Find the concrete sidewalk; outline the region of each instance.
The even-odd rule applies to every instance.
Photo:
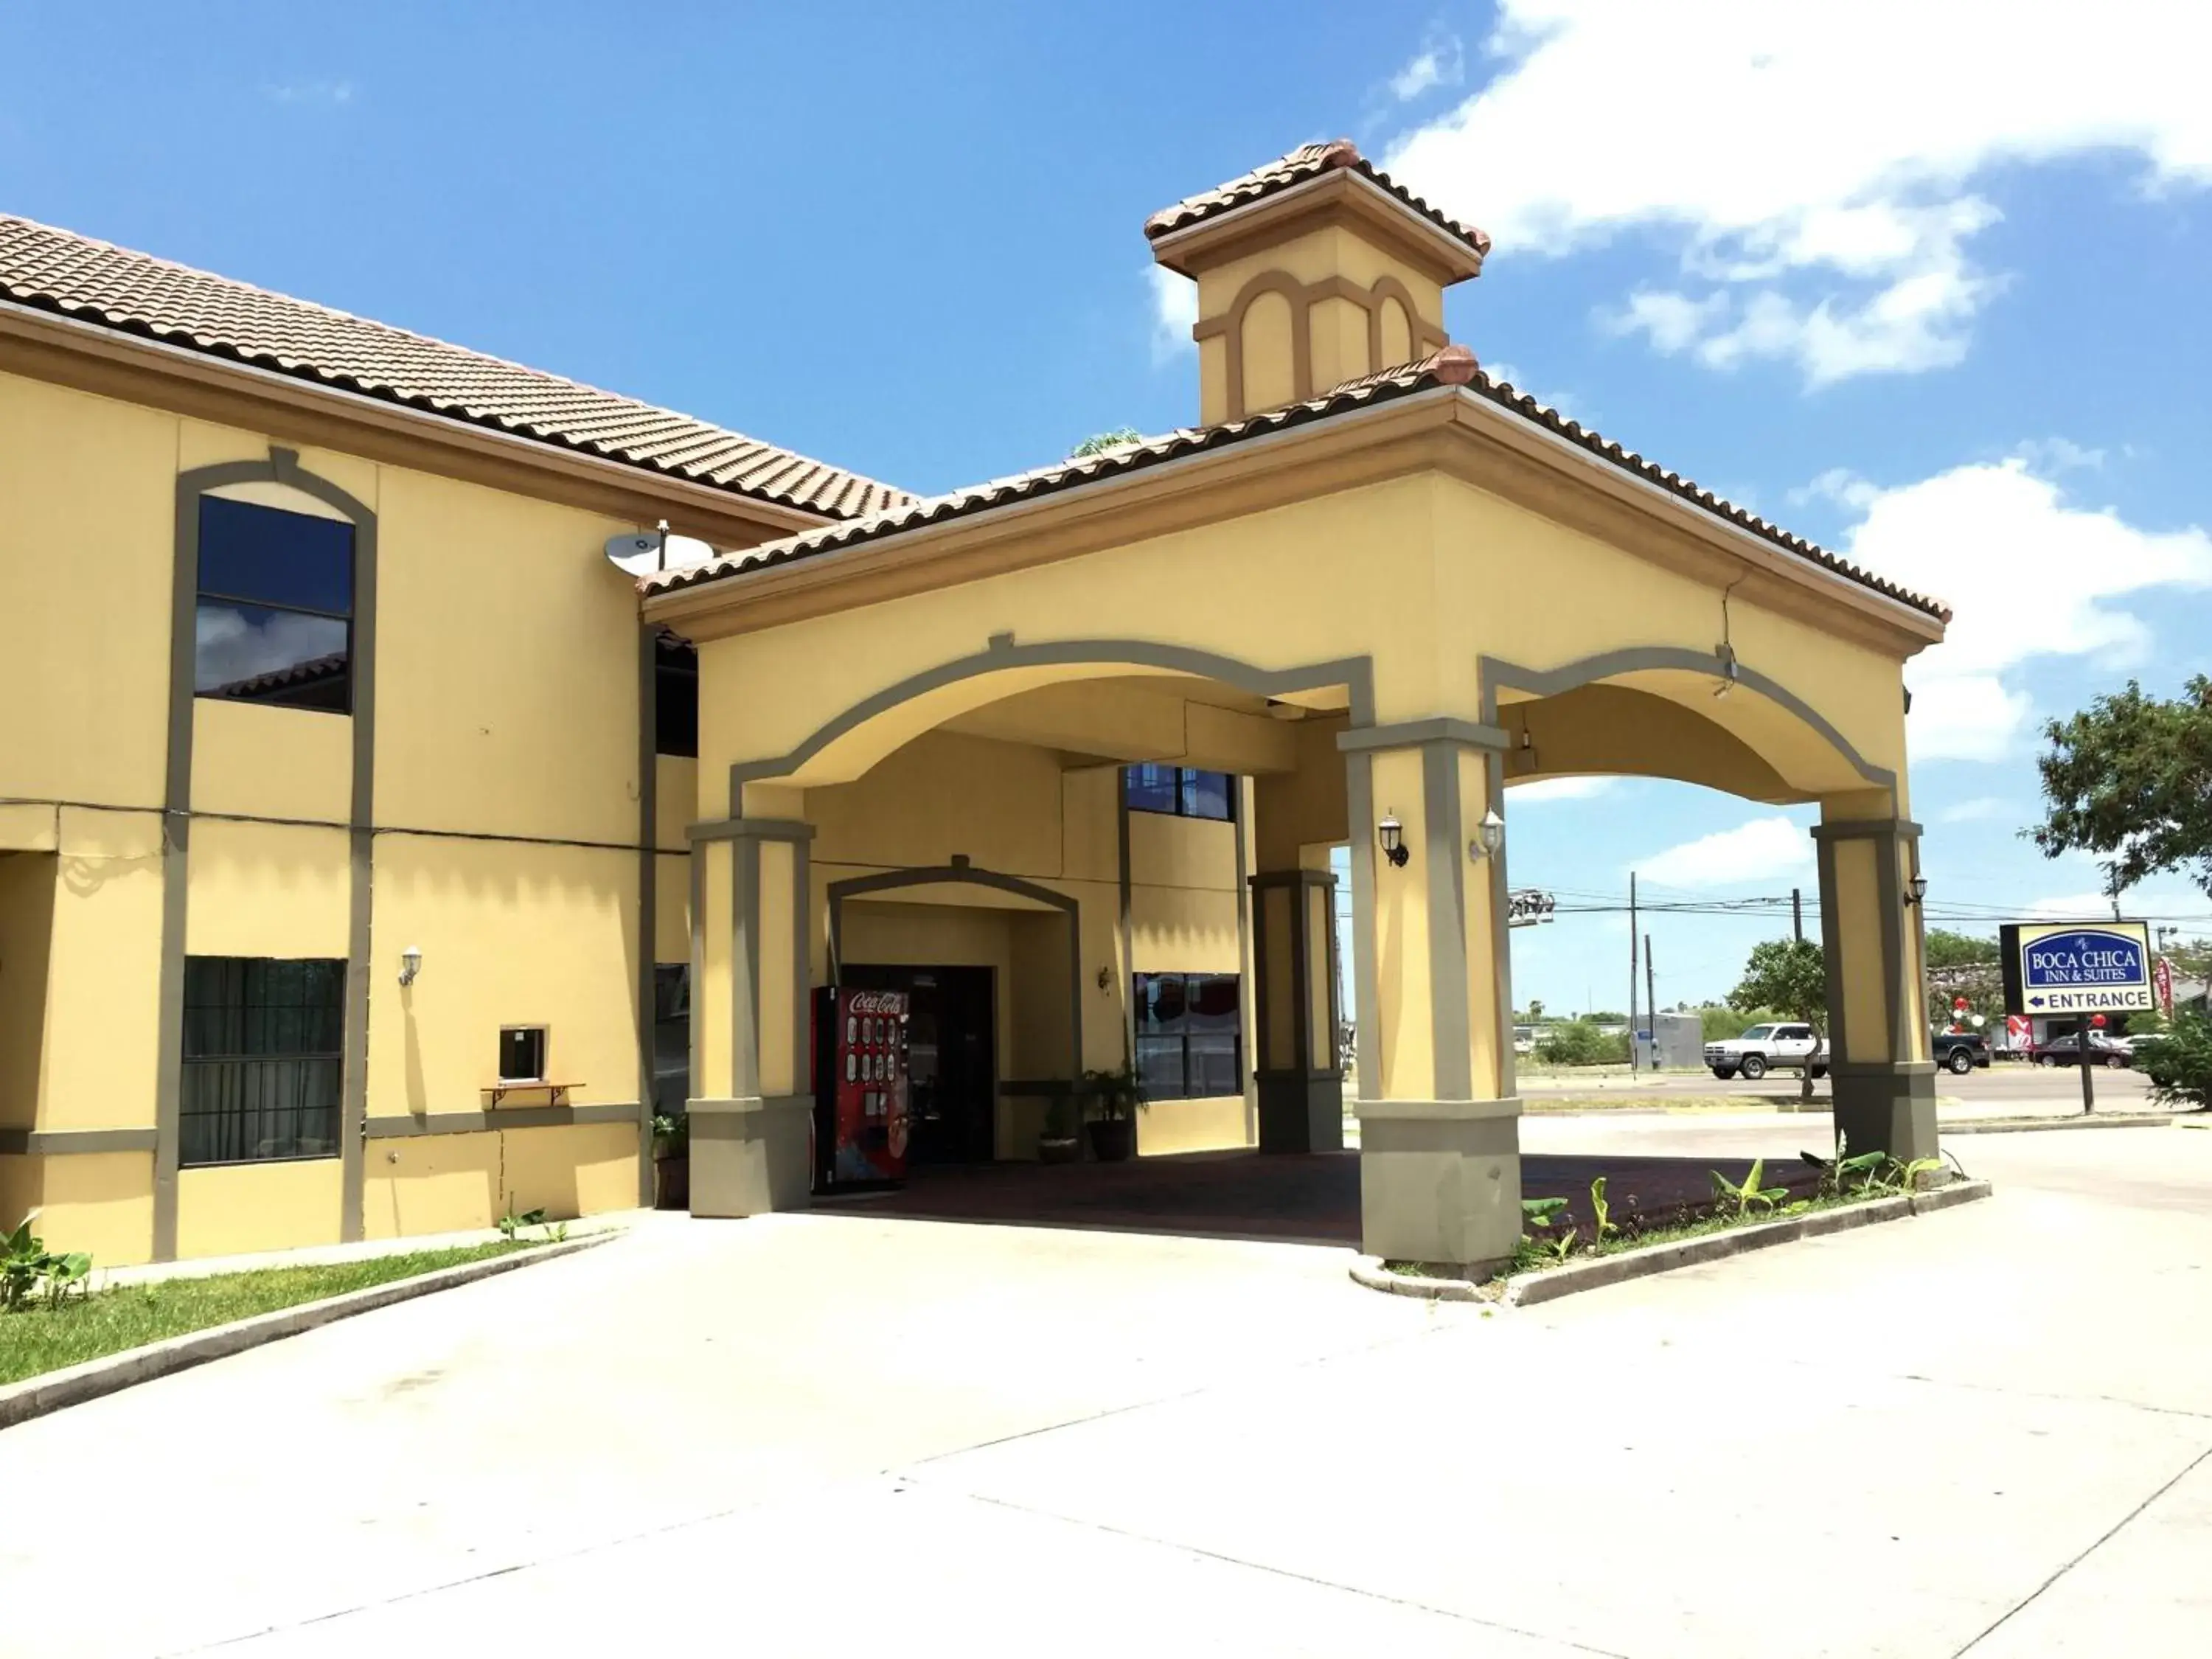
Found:
[[[2211,1135],[1985,1136],[1973,1162],[1999,1184],[1996,1200],[1492,1316],[1359,1291],[1334,1249],[829,1216],[709,1224],[659,1216],[598,1251],[327,1329],[0,1434],[0,1488],[29,1495],[35,1522],[0,1540],[0,1656],[145,1655],[231,1644],[244,1655],[628,1651],[677,1643],[771,1656],[955,1646],[963,1654],[1613,1654],[1640,1659],[2202,1654],[2212,1619]],[[1696,1121],[1669,1148],[1769,1132]],[[1602,1122],[1562,1119],[1540,1133],[1593,1135]]]

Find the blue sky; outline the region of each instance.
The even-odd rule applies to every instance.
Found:
[[[1484,276],[1452,295],[1449,331],[1540,398],[1705,484],[1954,605],[1954,641],[1915,663],[1913,806],[1926,824],[1931,916],[2068,908],[2102,884],[2086,860],[2044,861],[2016,833],[2035,817],[2035,724],[2135,675],[2161,693],[2212,667],[2212,539],[2203,457],[2211,451],[2212,105],[2194,81],[2212,46],[2198,7],[2143,0],[2045,13],[1976,1],[1661,7],[1569,0],[1460,5],[737,7],[203,5],[180,29],[173,8],[114,3],[94,31],[61,6],[4,9],[11,94],[0,106],[0,207],[628,392],[927,491],[1049,460],[1101,428],[1164,428],[1194,418],[1196,374],[1139,230],[1147,212],[1310,139],[1345,135],[1498,243]],[[1703,903],[1810,887],[1808,818],[1678,786],[1619,783],[1511,801],[1513,878],[1601,896],[1641,869],[1650,891]],[[1516,990],[1559,1009],[1626,1000],[1625,919],[1581,911],[1516,937]],[[1662,1004],[1721,993],[1771,921],[1665,912],[1653,921]],[[2129,896],[2129,909],[2212,933],[2212,899],[2173,878]]]

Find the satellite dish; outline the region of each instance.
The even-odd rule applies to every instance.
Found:
[[[665,520],[652,532],[620,534],[608,539],[604,550],[609,562],[629,576],[640,578],[666,570],[688,569],[708,562],[718,556],[716,549],[704,540],[670,533]]]
[[[657,533],[617,535],[608,539],[605,548],[605,556],[611,563],[628,575],[640,578],[661,569],[661,538]]]

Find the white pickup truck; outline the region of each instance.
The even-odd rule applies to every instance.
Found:
[[[1717,1077],[1724,1080],[1739,1075],[1754,1082],[1776,1068],[1810,1072],[1814,1079],[1824,1077],[1828,1070],[1826,1048],[1809,1024],[1784,1023],[1753,1026],[1736,1038],[1705,1045],[1703,1059]]]

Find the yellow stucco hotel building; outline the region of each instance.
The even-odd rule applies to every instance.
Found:
[[[1169,435],[927,500],[678,414],[40,224],[0,216],[0,1223],[37,1207],[48,1241],[115,1264],[483,1226],[510,1210],[589,1214],[647,1199],[649,1114],[689,1108],[693,1211],[731,1217],[808,1203],[810,988],[832,982],[907,988],[932,1019],[938,1109],[917,1153],[944,1161],[1026,1158],[1084,1071],[1135,1060],[1146,1085],[1139,1151],[1342,1149],[1332,848],[1348,845],[1364,1233],[1376,1254],[1447,1262],[1494,1261],[1518,1234],[1519,1156],[1504,915],[1515,784],[1593,772],[1672,776],[1765,802],[1815,802],[1838,1118],[1856,1149],[1934,1150],[1900,668],[1948,616],[1495,383],[1443,331],[1443,290],[1480,273],[1488,240],[1408,194],[1342,142],[1307,147],[1152,218],[1153,257],[1197,286],[1198,422]],[[634,579],[604,551],[665,521],[699,556]]]

